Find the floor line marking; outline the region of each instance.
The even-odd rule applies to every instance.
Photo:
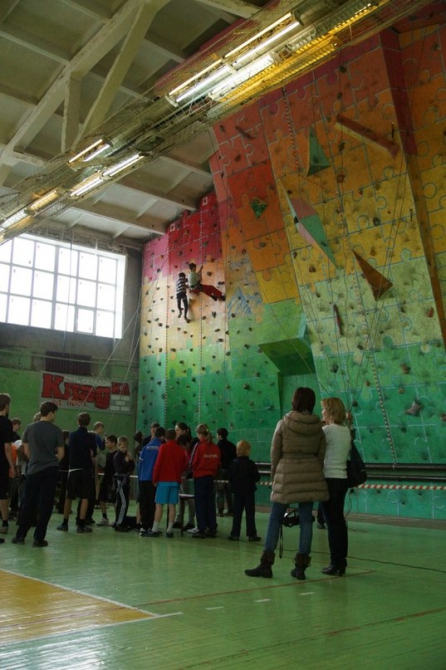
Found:
[[[258,599],[260,600],[256,600],[253,602],[259,603],[266,602],[270,602],[270,599]]]
[[[294,580],[294,582],[290,582],[278,584],[272,584],[255,587],[234,590],[215,592],[207,594],[198,594],[182,597],[173,598],[164,600],[153,601],[150,605],[162,605],[174,602],[188,602],[193,600],[207,598],[245,593],[261,590],[266,590],[282,588],[294,588],[302,586],[309,583],[297,580]],[[376,573],[376,570],[366,570],[352,574],[344,575],[343,579],[349,579],[371,574]],[[331,577],[324,576],[316,579],[312,579],[310,583],[313,584],[327,582]],[[336,575],[331,578],[335,580],[339,579]]]
[[[155,617],[160,616],[156,613],[141,609],[141,607],[132,606],[115,600],[92,594],[71,587],[65,586],[39,578],[28,576],[18,572],[1,568],[0,571],[18,577],[31,580],[36,582],[83,596],[112,604],[123,608],[132,610],[150,616]]]
[[[207,607],[206,610],[211,611],[215,610],[219,610],[224,609],[224,606],[220,606],[216,607]]]

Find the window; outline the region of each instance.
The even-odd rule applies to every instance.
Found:
[[[119,339],[122,335],[123,304],[125,269],[125,256],[102,251],[97,252],[61,242],[52,242],[24,234],[0,245],[0,321],[14,324],[89,334]]]

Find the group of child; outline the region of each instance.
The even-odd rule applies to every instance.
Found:
[[[220,448],[214,442],[207,424],[198,425],[196,431],[197,438],[193,439],[189,427],[179,422],[174,429],[165,430],[156,423],[151,428],[151,437],[145,439],[139,455],[138,477],[139,483],[139,505],[141,524],[141,537],[157,537],[161,535],[160,526],[164,505],[168,505],[168,515],[166,537],[172,539],[174,527],[182,528],[182,519],[175,516],[181,493],[189,506],[189,522],[182,529],[188,531],[194,539],[214,538],[217,534],[217,517],[215,499],[215,482],[221,472],[222,454]],[[247,534],[249,541],[259,541],[255,523],[255,491],[260,475],[254,462],[249,458],[250,444],[246,441],[240,441],[236,448],[236,458],[229,464],[228,479],[233,491],[233,525],[228,540],[239,540],[243,510],[246,514]],[[196,513],[197,525],[192,524]],[[193,489],[189,486],[193,480]]]

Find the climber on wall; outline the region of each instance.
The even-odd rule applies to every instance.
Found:
[[[186,276],[184,272],[180,272],[177,279],[176,284],[176,297],[178,309],[178,316],[181,317],[184,310],[184,318],[187,323],[189,323],[189,320],[187,316],[188,308],[188,302],[186,290],[187,290],[187,281]]]
[[[202,273],[203,265],[197,270],[196,263],[189,263],[190,274],[188,280],[189,288],[191,292],[197,295],[204,293],[209,296],[214,300],[220,300],[224,301],[225,297],[220,290],[210,285],[206,285],[202,284]]]

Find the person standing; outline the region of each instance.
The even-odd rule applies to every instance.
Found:
[[[258,542],[262,539],[257,535],[255,520],[255,493],[257,489],[256,484],[260,479],[260,474],[254,461],[249,458],[251,450],[251,445],[247,440],[238,441],[236,448],[237,458],[230,464],[229,473],[229,480],[234,496],[234,515],[231,533],[227,539],[231,541],[238,541],[240,536],[243,511],[245,511],[246,519],[246,529],[248,541],[253,542]]]
[[[12,423],[8,417],[11,399],[9,394],[5,393],[0,393],[0,509],[2,520],[2,524],[0,531],[3,535],[8,532],[8,527],[10,480],[10,471],[14,477],[16,470],[12,450],[12,444],[14,440],[13,428]],[[4,542],[4,538],[0,538],[0,543]]]
[[[324,473],[328,487],[329,499],[321,504],[327,527],[330,552],[330,565],[322,570],[322,574],[343,576],[347,566],[348,542],[348,530],[344,515],[344,503],[348,488],[347,479],[347,461],[351,446],[351,436],[349,427],[345,425],[346,417],[345,406],[340,398],[333,397],[322,400],[322,419],[325,423],[323,428],[326,439],[326,453],[324,463]]]
[[[68,525],[73,501],[77,496],[80,501],[77,523],[77,533],[91,532],[91,528],[86,525],[87,510],[95,491],[94,468],[94,455],[96,448],[96,442],[95,435],[87,430],[91,418],[87,412],[82,412],[77,416],[78,429],[69,435],[69,467],[66,498],[64,506],[64,516],[63,521],[56,529],[62,531],[68,531]]]
[[[197,524],[197,531],[192,534],[193,539],[204,539],[207,537],[215,538],[217,535],[217,529],[214,486],[214,481],[221,464],[220,455],[220,451],[217,446],[213,443],[211,432],[206,424],[198,424],[196,431],[199,441],[193,452],[191,460],[191,468],[193,473],[195,493],[196,512]]]
[[[299,387],[294,394],[292,402],[292,411],[285,415],[277,424],[272,441],[271,452],[272,504],[264,547],[259,566],[245,571],[246,576],[271,578],[277,544],[283,519],[290,504],[299,503],[300,532],[299,539],[299,549],[294,559],[295,567],[291,572],[292,576],[300,580],[305,580],[305,571],[312,561],[310,556],[313,528],[313,518],[312,511],[314,501],[324,501],[328,499],[328,491],[323,472],[326,443],[321,420],[313,412],[316,399],[314,391],[306,387]]]
[[[25,453],[29,460],[25,486],[24,498],[20,511],[16,535],[11,541],[15,544],[24,544],[26,536],[33,522],[36,510],[38,514],[37,523],[34,533],[33,547],[46,547],[48,543],[45,538],[48,524],[52,513],[59,472],[59,462],[64,456],[64,441],[61,429],[54,424],[58,407],[54,402],[46,401],[40,407],[40,420],[27,426],[22,439]]]
[[[237,453],[235,444],[228,440],[228,431],[225,427],[217,429],[217,445],[220,450],[221,458],[221,469],[219,473],[220,480],[216,485],[216,499],[218,514],[219,518],[224,516],[224,503],[226,498],[227,509],[226,516],[232,516],[234,512],[233,505],[233,498],[231,486],[228,480],[229,476],[229,471],[231,464],[237,457]]]

